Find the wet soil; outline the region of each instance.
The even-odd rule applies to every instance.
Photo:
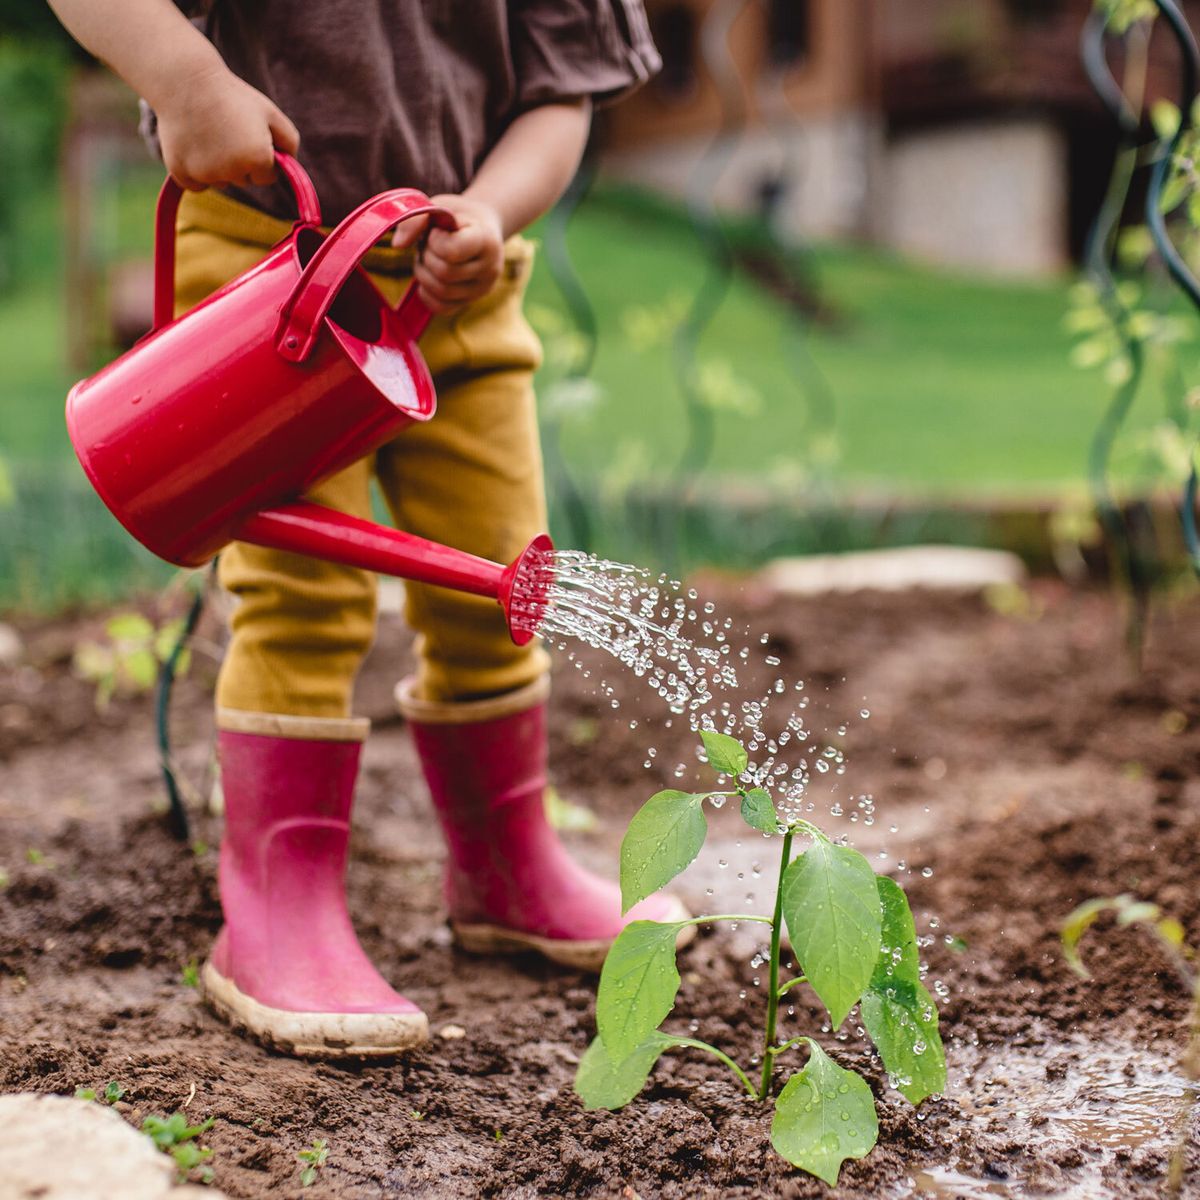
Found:
[[[102,627],[102,616],[20,624],[27,661],[0,674],[0,1075],[0,1090],[59,1092],[120,1080],[128,1119],[184,1107],[196,1120],[213,1115],[214,1182],[232,1197],[616,1197],[1159,1196],[1177,1101],[1188,997],[1156,950],[1138,935],[1101,922],[1087,952],[1096,980],[1088,985],[1065,970],[1056,933],[1064,914],[1088,896],[1128,891],[1164,905],[1199,937],[1200,600],[1184,597],[1158,607],[1140,674],[1124,657],[1121,607],[1106,595],[1039,583],[1016,616],[971,597],[868,595],[797,601],[715,578],[702,586],[726,614],[770,634],[781,665],[753,681],[762,692],[775,675],[807,681],[810,727],[845,747],[849,770],[815,790],[816,817],[851,838],[909,889],[941,1008],[952,1082],[947,1096],[914,1111],[890,1088],[855,1029],[822,1034],[819,1010],[799,1000],[786,1035],[814,1031],[842,1062],[867,1072],[880,1103],[881,1143],[867,1160],[847,1164],[834,1191],[794,1171],[768,1150],[769,1113],[745,1101],[722,1066],[688,1051],[664,1058],[644,1093],[620,1114],[586,1114],[570,1089],[575,1064],[593,1034],[593,979],[531,961],[470,959],[452,948],[439,905],[440,849],[407,735],[390,702],[390,687],[411,661],[407,632],[389,616],[361,681],[358,709],[376,721],[365,759],[348,885],[362,941],[388,977],[429,1012],[435,1036],[430,1047],[396,1064],[335,1065],[294,1062],[237,1039],[205,1010],[182,970],[204,956],[220,921],[214,874],[221,821],[196,797],[192,849],[173,841],[164,827],[149,700],[120,698],[98,716],[90,687],[70,674],[71,647]],[[664,728],[656,702],[614,664],[581,654],[589,678],[559,655],[552,709],[552,770],[561,796],[596,812],[597,829],[568,837],[581,858],[611,873],[625,819],[691,752],[686,730]],[[745,929],[702,937],[685,955],[679,1025],[746,1058],[763,1005]],[[680,889],[699,910],[726,898],[766,908],[770,872],[729,807],[712,815],[712,843]],[[189,678],[180,685],[173,725],[179,761],[199,794],[208,791],[212,620]],[[320,1136],[330,1155],[314,1186],[302,1190],[296,1153]],[[593,688],[601,675],[619,688],[617,712]],[[1188,1185],[1200,1195],[1200,1160],[1193,1154]],[[877,806],[870,826],[858,799],[867,794]]]

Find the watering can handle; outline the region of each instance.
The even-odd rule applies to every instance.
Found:
[[[433,204],[425,194],[415,189],[405,188],[390,190],[364,203],[341,222],[315,252],[282,308],[274,339],[279,355],[292,362],[303,362],[312,351],[327,312],[347,279],[383,234],[402,221],[426,214],[440,228],[452,230],[458,227],[452,212]],[[395,310],[414,342],[424,330],[431,316],[413,283]]]
[[[173,321],[174,312],[175,241],[177,213],[184,189],[169,175],[163,185],[157,203],[155,229],[155,275],[153,321],[152,332]],[[319,226],[321,222],[319,201],[313,184],[297,160],[285,153],[276,150],[276,163],[291,185],[296,198],[300,221],[307,225]]]

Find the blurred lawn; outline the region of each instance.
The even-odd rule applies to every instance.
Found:
[[[1071,367],[1062,321],[1069,281],[1003,283],[927,270],[861,247],[820,246],[807,257],[835,321],[803,337],[835,400],[837,456],[827,460],[820,479],[833,492],[941,496],[1077,491],[1083,484],[1088,441],[1108,397],[1099,375]],[[53,605],[79,595],[104,595],[163,573],[129,540],[89,492],[67,444],[61,407],[69,382],[62,361],[60,217],[54,197],[30,206],[23,228],[26,269],[0,300],[0,453],[16,482],[16,503],[0,510],[0,604]],[[588,494],[668,480],[678,465],[687,431],[684,405],[673,367],[671,331],[705,275],[696,237],[681,211],[619,191],[601,190],[582,207],[570,225],[569,250],[599,318],[600,340],[594,375],[602,390],[595,404],[562,417],[563,459]],[[715,384],[717,441],[708,470],[752,484],[800,478],[814,458],[797,326],[785,306],[740,272],[700,343],[699,355]],[[148,254],[155,182],[153,168],[112,190],[97,218],[107,254]],[[542,323],[565,325],[561,298],[543,263],[531,284],[531,311]],[[1161,401],[1149,379],[1130,425],[1144,428],[1160,418]],[[542,374],[547,397],[558,368],[552,360]]]
[[[921,268],[870,248],[818,245],[809,255],[823,297],[836,313],[835,322],[808,335],[808,347],[835,400],[840,458],[831,480],[842,489],[906,494],[1053,493],[1083,486],[1088,443],[1109,395],[1097,371],[1083,371],[1069,364],[1070,341],[1061,324],[1072,279],[1033,283],[974,278]],[[674,297],[689,298],[704,274],[689,225],[619,195],[601,195],[578,213],[570,232],[571,254],[599,315],[600,342],[594,375],[605,391],[594,411],[571,417],[563,437],[565,457],[579,468],[600,471],[616,456],[672,468],[679,459],[684,413],[668,343],[638,352],[623,334],[631,310],[662,308]],[[701,358],[725,359],[758,396],[754,414],[719,413],[712,466],[717,472],[753,477],[807,459],[805,389],[787,345],[796,328],[781,305],[740,272],[700,345]],[[1150,378],[1129,424],[1132,431],[1161,419],[1162,406]],[[554,285],[543,268],[531,289],[535,303],[558,304]]]

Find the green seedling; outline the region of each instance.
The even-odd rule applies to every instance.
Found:
[[[666,885],[696,858],[707,835],[704,801],[737,796],[745,823],[765,836],[780,839],[780,864],[773,915],[722,914],[669,923],[633,921],[617,937],[603,967],[597,998],[597,1035],[580,1062],[574,1086],[588,1109],[620,1109],[636,1097],[663,1051],[689,1047],[708,1053],[729,1067],[750,1098],[763,1104],[773,1096],[776,1060],[795,1047],[806,1047],[809,1059],[775,1097],[770,1143],[789,1162],[833,1185],[846,1158],[864,1158],[878,1141],[878,1123],[872,1091],[859,1075],[838,1065],[813,1038],[802,1033],[780,1040],[780,1000],[795,987],[808,986],[828,1011],[833,1029],[841,1025],[855,1005],[894,1085],[913,1105],[945,1089],[946,1072],[936,1004],[922,984],[914,921],[904,891],[890,878],[876,875],[862,854],[836,842],[806,819],[781,819],[767,790],[736,784],[748,767],[748,751],[734,738],[710,731],[700,731],[708,761],[713,770],[736,781],[733,790],[694,794],[669,789],[653,795],[632,819],[622,844],[620,877],[624,912]],[[672,1011],[681,982],[676,963],[676,939],[684,927],[720,921],[759,922],[770,929],[769,978],[760,1070],[756,1081],[722,1050],[702,1041],[663,1032],[660,1027]],[[781,942],[785,925],[800,974],[781,982]],[[792,857],[795,838],[808,839],[805,852]]]
[[[1118,927],[1137,927],[1150,934],[1170,962],[1192,998],[1188,1043],[1181,1060],[1181,1068],[1187,1081],[1176,1123],[1176,1142],[1169,1160],[1167,1194],[1173,1197],[1181,1195],[1193,1113],[1200,1093],[1200,974],[1193,968],[1197,952],[1186,942],[1184,928],[1177,920],[1164,914],[1158,905],[1123,894],[1115,897],[1091,899],[1078,906],[1067,918],[1062,927],[1061,934],[1064,955],[1070,968],[1083,980],[1093,979],[1079,955],[1079,943],[1084,935],[1102,914],[1113,913]]]
[[[297,1157],[305,1165],[301,1175],[301,1185],[308,1188],[315,1182],[318,1170],[325,1166],[328,1155],[328,1145],[324,1139],[316,1138],[310,1148],[298,1152]]]
[[[410,1119],[417,1121],[423,1121],[426,1115],[423,1111],[414,1109],[410,1111]]]
[[[155,1144],[158,1148],[172,1157],[177,1167],[179,1182],[185,1182],[193,1171],[199,1169],[198,1178],[205,1183],[211,1183],[214,1174],[211,1167],[206,1165],[213,1156],[213,1150],[199,1145],[197,1138],[213,1126],[215,1119],[211,1117],[198,1125],[190,1126],[183,1112],[175,1112],[169,1117],[150,1115],[143,1121],[142,1130]]]
[[[199,990],[199,969],[197,960],[193,958],[181,969],[181,981],[183,985],[189,988]]]
[[[96,707],[103,710],[115,694],[141,694],[153,688],[158,676],[159,665],[169,658],[184,627],[183,619],[171,619],[156,627],[139,613],[120,613],[111,618],[105,626],[107,643],[85,641],[76,646],[73,662],[76,674],[96,685]],[[177,676],[185,674],[190,663],[190,652],[184,649],[174,670]]]
[[[106,1086],[102,1094],[98,1095],[94,1089],[81,1087],[77,1087],[74,1094],[77,1099],[92,1101],[97,1101],[102,1098],[104,1102],[111,1105],[122,1099],[126,1091],[117,1081],[110,1081]]]

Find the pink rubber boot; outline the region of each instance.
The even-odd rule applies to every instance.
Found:
[[[599,970],[615,937],[627,922],[638,919],[687,920],[691,915],[677,898],[664,895],[651,896],[622,917],[619,888],[580,867],[568,854],[545,816],[546,760],[546,703],[548,679],[506,695],[470,703],[444,704],[418,699],[413,680],[404,680],[396,690],[400,709],[409,722],[448,848],[444,890],[452,928],[463,949],[483,953],[536,951],[552,961],[583,970]],[[680,932],[681,946],[695,934],[690,925]]]
[[[300,1056],[349,1057],[392,1055],[428,1040],[428,1019],[417,1006],[393,990],[374,967],[359,944],[347,910],[344,886],[351,804],[366,721],[301,718],[220,710],[219,750],[225,806],[225,830],[220,852],[219,885],[225,920],[202,976],[205,997],[218,1014],[266,1045]]]

